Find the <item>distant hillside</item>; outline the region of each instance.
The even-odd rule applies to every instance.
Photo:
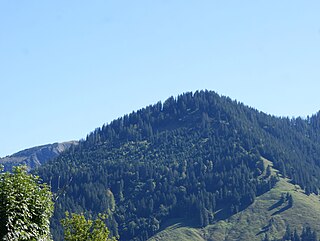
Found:
[[[44,145],[31,148],[20,151],[12,155],[6,157],[0,158],[0,164],[4,165],[5,171],[10,171],[13,166],[22,165],[26,165],[30,169],[37,167],[56,157],[66,150],[70,148],[71,145],[75,145],[79,142],[75,141],[68,141],[70,142],[57,143]]]
[[[230,237],[241,237],[236,233],[230,236],[232,232],[240,232],[240,230],[228,227],[224,229],[225,222],[236,215],[244,212],[262,198],[285,185],[298,185],[305,196],[319,194],[320,180],[320,113],[304,119],[300,118],[281,118],[266,114],[211,91],[198,91],[194,93],[185,93],[175,98],[171,97],[163,103],[160,102],[124,116],[91,132],[77,147],[69,149],[53,161],[48,162],[39,168],[38,173],[42,179],[52,185],[52,190],[60,194],[56,204],[54,217],[52,221],[52,231],[55,240],[62,240],[62,231],[59,221],[67,210],[71,212],[84,212],[93,216],[100,212],[108,214],[108,225],[114,235],[120,234],[120,241],[132,240],[145,241],[162,230],[175,220],[189,220],[188,225],[199,229],[188,231],[185,236],[191,235],[196,240],[205,236],[197,231],[220,224],[219,229],[205,240],[219,240],[219,231],[227,233]],[[299,225],[311,219],[304,218],[303,208],[296,210],[300,216]],[[272,213],[272,211],[259,213],[266,216],[256,227],[260,228]],[[247,216],[248,222],[241,224],[244,230],[249,228],[251,216]],[[274,237],[285,231],[280,225]],[[295,226],[294,219],[282,218],[288,222]],[[275,200],[269,199],[267,205],[271,206]],[[244,235],[238,240],[247,240]],[[279,170],[274,174],[271,170]]]
[[[166,227],[147,241],[159,241],[163,240],[168,241],[193,241],[220,240],[229,241],[240,240],[261,241],[267,234],[270,239],[278,239],[283,236],[288,225],[290,225],[292,231],[297,228],[298,234],[302,232],[303,227],[308,226],[320,233],[319,216],[320,218],[320,197],[316,195],[306,195],[302,189],[297,185],[293,185],[290,180],[280,177],[279,181],[273,189],[256,198],[255,202],[242,211],[226,219],[218,221],[203,228],[199,228],[186,220],[177,220]],[[280,201],[288,194],[292,196],[293,203],[290,207],[288,200]],[[276,170],[272,168],[275,175]],[[272,165],[272,163],[266,162],[268,164]]]

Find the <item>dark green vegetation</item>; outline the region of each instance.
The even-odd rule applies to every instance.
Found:
[[[204,227],[210,224],[214,225],[243,210],[253,203],[256,199],[272,189],[279,179],[279,175],[290,178],[292,183],[300,185],[306,194],[318,193],[320,184],[320,113],[304,120],[300,118],[295,119],[279,118],[264,114],[226,97],[222,97],[213,92],[201,91],[170,98],[162,104],[158,103],[127,115],[97,129],[78,145],[71,148],[56,159],[39,168],[38,173],[47,182],[51,184],[53,191],[57,193],[57,198],[52,226],[53,234],[56,240],[62,240],[62,230],[59,222],[65,211],[76,212],[85,212],[90,214],[105,213],[109,214],[108,225],[114,235],[120,235],[120,240],[146,240],[159,231],[161,227],[174,218],[190,219],[193,226]],[[271,168],[264,164],[267,158],[280,174],[272,174]],[[288,197],[285,201],[287,209],[291,209]]]
[[[53,239],[50,233],[50,219],[53,213],[54,204],[52,194],[49,187],[45,184],[40,183],[40,177],[27,173],[27,166],[13,167],[12,173],[6,172],[2,172],[4,167],[0,166],[0,239],[14,241],[49,241]],[[96,220],[86,219],[83,214],[70,214],[66,211],[66,217],[60,221],[64,228],[64,240],[69,241],[117,241],[115,237],[109,238],[110,231],[108,229],[105,222],[107,215],[99,214]]]
[[[12,168],[14,173],[0,173],[0,239],[3,240],[51,240],[50,229],[50,218],[53,213],[53,206],[52,195],[48,186],[44,184],[40,184],[39,177],[27,174],[26,166]]]
[[[169,241],[174,241],[178,240],[189,241],[223,240],[226,241],[241,240],[260,241],[264,239],[266,235],[271,240],[276,240],[282,238],[286,233],[286,228],[289,224],[293,232],[296,228],[299,235],[301,234],[303,228],[310,227],[320,233],[319,216],[320,218],[320,197],[314,194],[308,195],[298,186],[291,183],[289,179],[279,176],[279,180],[275,186],[269,191],[257,197],[254,202],[245,209],[225,219],[220,220],[203,228],[196,227],[193,223],[188,223],[185,219],[173,220],[167,224],[161,231],[152,237],[149,241],[158,241],[162,240]],[[271,167],[272,175],[277,175],[277,171]],[[265,166],[273,164],[264,159]]]
[[[57,143],[40,146],[35,147],[21,151],[10,156],[5,156],[7,157],[0,158],[0,162],[4,167],[4,171],[12,171],[12,167],[20,165],[26,165],[28,168],[28,170],[35,168],[43,164],[49,160],[53,159],[62,153],[63,151],[68,149],[71,145],[75,145],[78,143],[75,141],[68,141],[70,142]]]

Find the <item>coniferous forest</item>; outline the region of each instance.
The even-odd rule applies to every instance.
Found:
[[[160,102],[124,116],[95,130],[77,145],[72,147],[57,158],[42,166],[35,171],[46,183],[50,184],[55,195],[55,210],[51,225],[54,240],[62,240],[63,235],[59,220],[63,219],[65,211],[80,213],[84,212],[93,217],[99,213],[108,214],[107,224],[113,235],[119,235],[121,240],[146,240],[159,231],[168,220],[175,218],[189,218],[200,228],[243,210],[254,201],[256,197],[270,190],[277,183],[279,175],[289,178],[293,184],[297,184],[308,194],[319,194],[320,180],[320,113],[304,119],[300,118],[293,119],[276,117],[264,113],[211,91],[198,91],[194,93],[185,93],[175,98],[171,97],[163,103]],[[274,167],[281,172],[277,175],[271,175],[270,168],[264,165],[263,158],[272,162]]]

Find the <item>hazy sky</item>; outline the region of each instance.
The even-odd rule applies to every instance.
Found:
[[[8,155],[25,148],[37,145],[83,138],[91,131],[105,123],[132,111],[187,91],[203,89],[213,90],[268,113],[283,116],[308,116],[320,110],[320,1],[282,0],[255,1],[221,0],[152,0],[75,1],[55,0],[0,0],[0,7],[0,156]]]

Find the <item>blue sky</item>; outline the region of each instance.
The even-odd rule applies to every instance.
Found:
[[[320,61],[320,2],[295,0],[270,1],[160,0],[156,1],[144,0],[65,1],[1,0],[0,5],[0,156],[8,155],[25,148],[37,145],[83,138],[92,130],[120,116],[161,100],[189,91],[208,89],[241,101],[262,111],[280,116],[308,116],[320,110]]]

